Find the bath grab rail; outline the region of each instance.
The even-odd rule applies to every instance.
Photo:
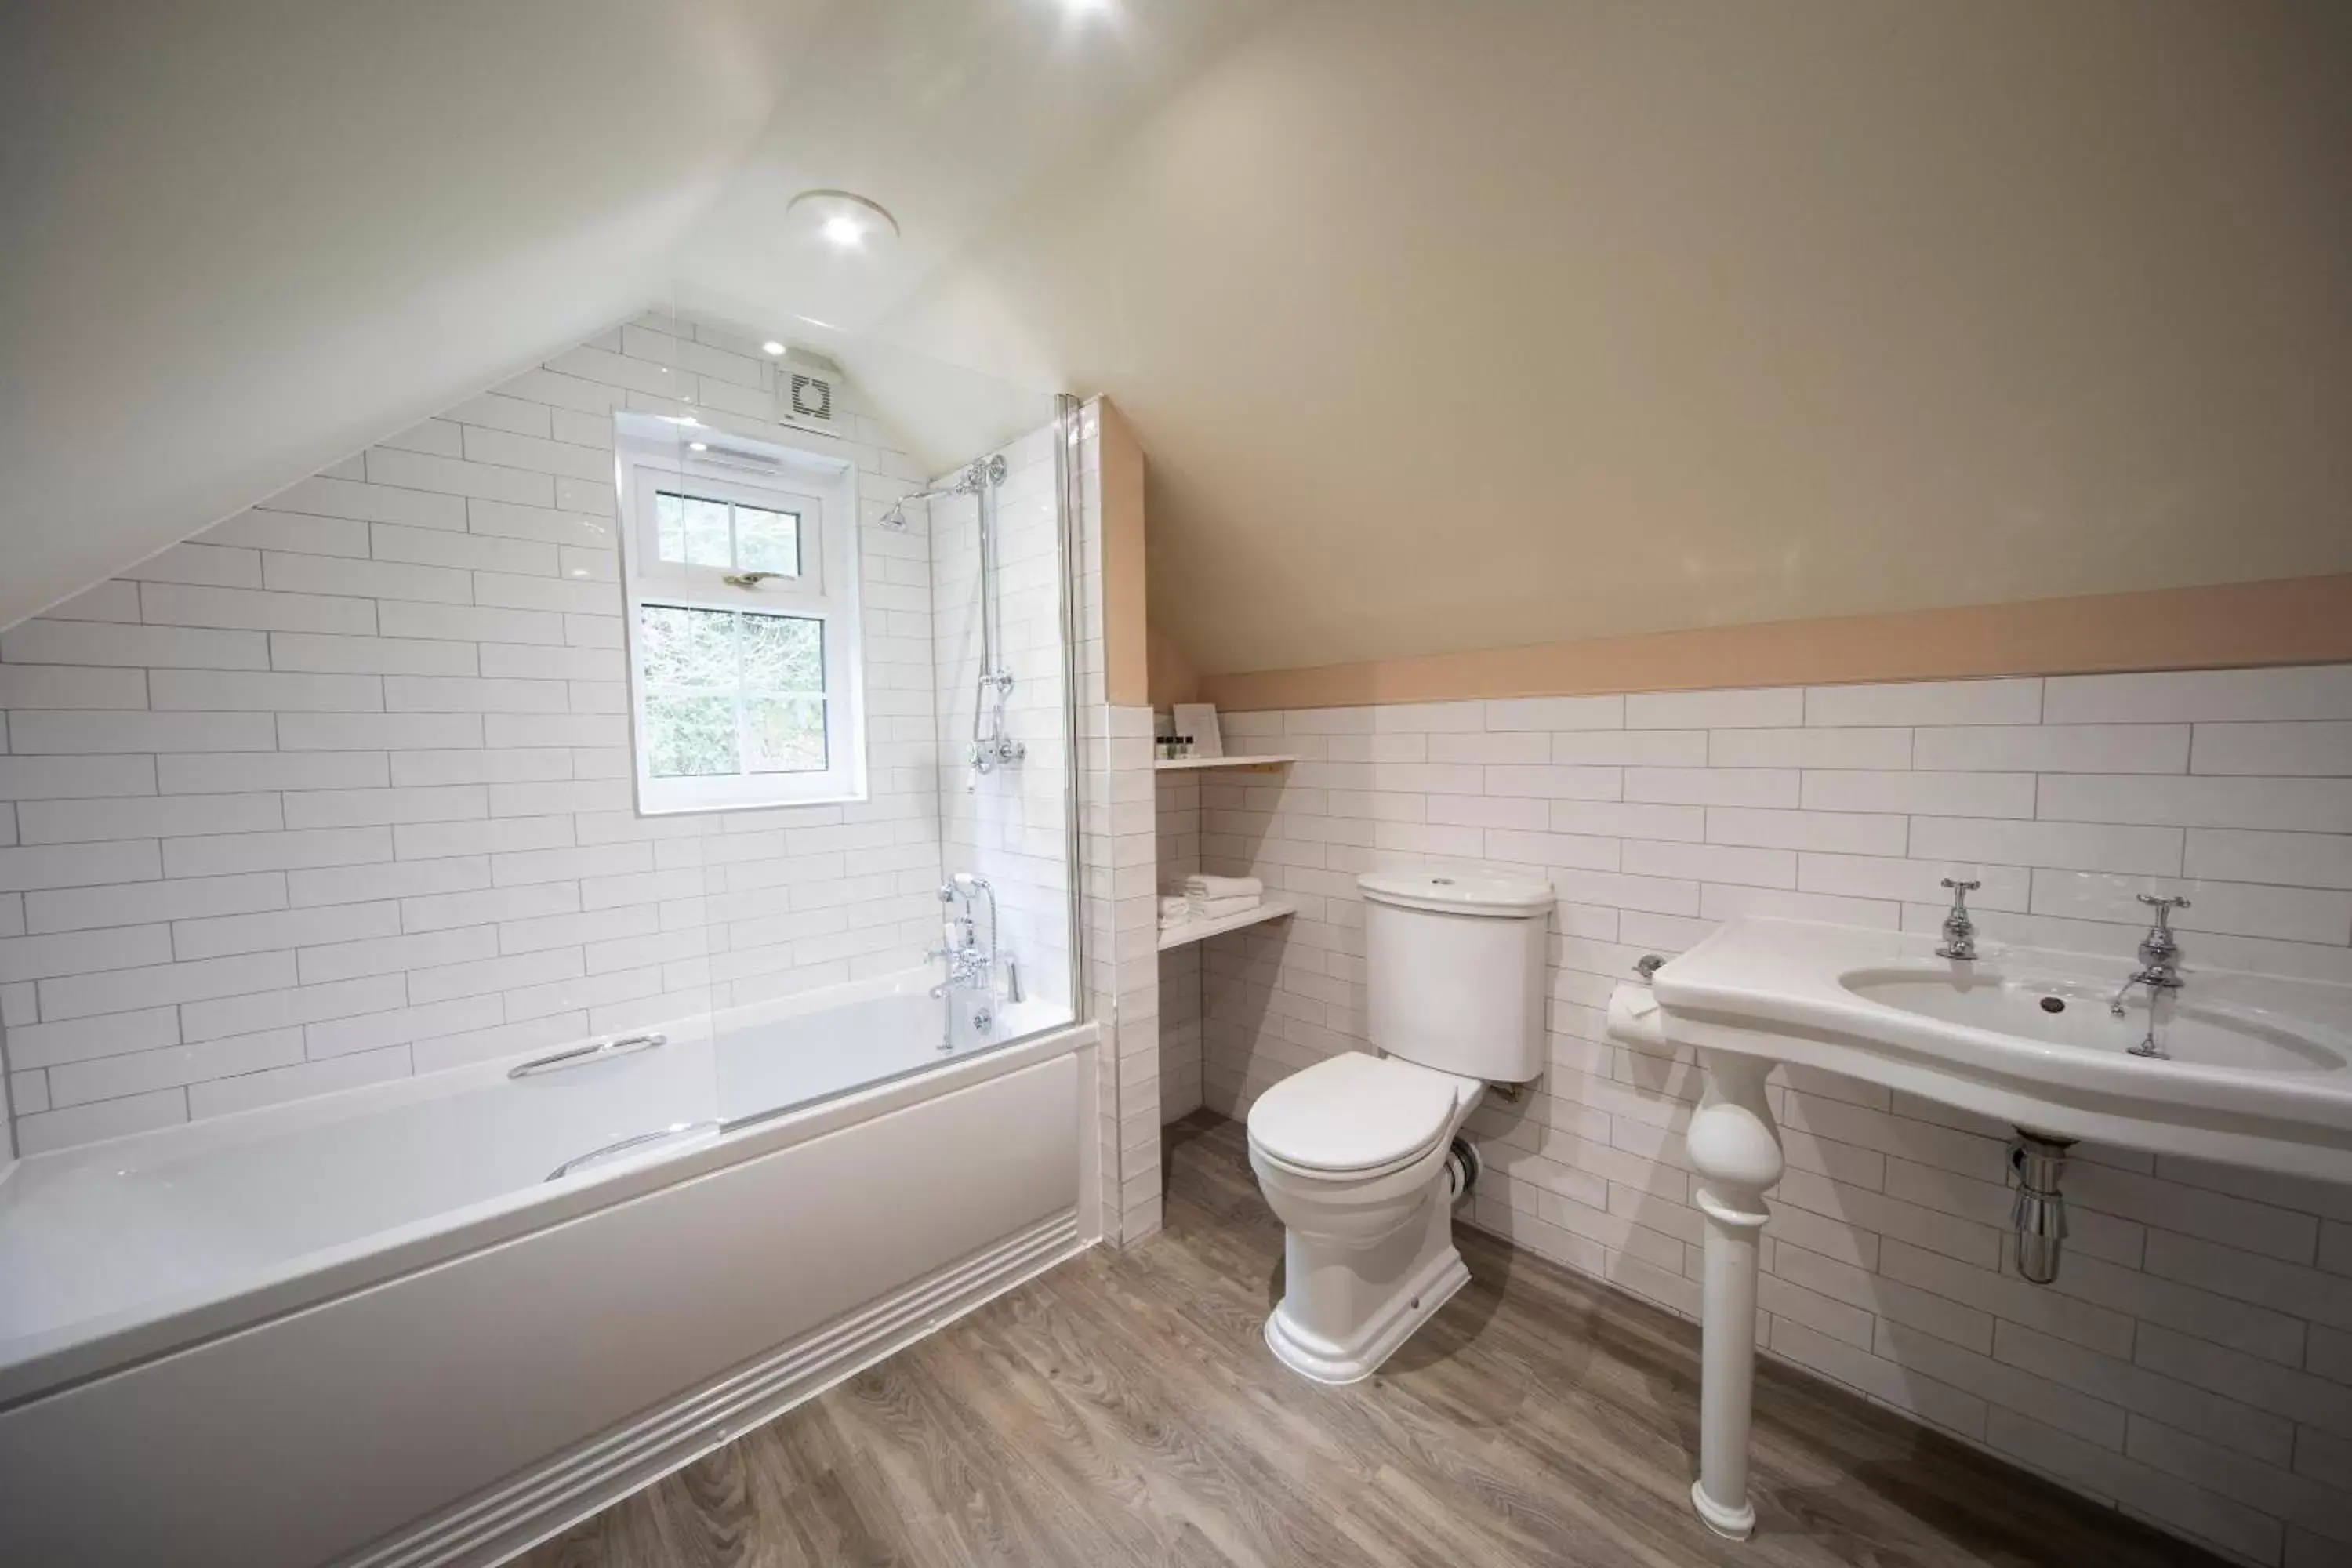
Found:
[[[519,1065],[509,1071],[509,1079],[516,1079],[584,1065],[660,1047],[667,1043],[667,1036],[659,1033],[646,1033],[564,1049]]]
[[[688,1133],[709,1131],[725,1133],[728,1124],[717,1118],[675,1123],[666,1127],[622,1138],[565,1162],[550,1173],[544,1181],[551,1183],[599,1160],[651,1143]]]

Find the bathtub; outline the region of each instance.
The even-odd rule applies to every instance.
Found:
[[[585,1059],[549,1063],[547,1051],[26,1159],[0,1182],[0,1563],[495,1563],[1089,1243],[1095,1227],[1095,1033],[1035,1003],[1003,1008],[984,1032],[927,994],[927,972],[679,1022]]]

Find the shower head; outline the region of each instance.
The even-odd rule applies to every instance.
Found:
[[[926,503],[964,492],[959,487],[940,489],[931,489],[903,497],[892,503],[880,521],[882,526],[897,530],[906,529],[908,521],[902,509],[909,503]]]
[[[883,526],[902,531],[908,523],[902,508],[910,503],[927,503],[938,500],[977,493],[987,484],[1003,482],[1007,466],[1001,454],[992,458],[974,461],[960,473],[950,485],[907,496],[893,503],[880,521]]]

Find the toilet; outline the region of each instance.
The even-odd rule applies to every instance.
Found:
[[[1347,1384],[1367,1377],[1469,1279],[1452,1237],[1452,1206],[1476,1178],[1475,1153],[1454,1135],[1490,1083],[1521,1084],[1539,1077],[1546,1058],[1546,939],[1554,894],[1542,881],[1469,872],[1414,870],[1365,874],[1357,881],[1366,901],[1367,1037],[1379,1056],[1347,1051],[1284,1079],[1260,1096],[1247,1117],[1249,1156],[1269,1205],[1286,1227],[1285,1293],[1265,1323],[1268,1347],[1288,1367],[1318,1383]]]

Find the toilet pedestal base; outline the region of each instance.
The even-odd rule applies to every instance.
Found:
[[[1368,1377],[1469,1279],[1469,1273],[1457,1250],[1449,1244],[1381,1303],[1358,1331],[1342,1340],[1328,1339],[1306,1328],[1290,1315],[1291,1299],[1287,1294],[1267,1319],[1264,1333],[1270,1351],[1289,1368],[1312,1381],[1331,1384],[1351,1384]]]
[[[1292,1228],[1286,1231],[1285,1294],[1266,1321],[1265,1340],[1277,1359],[1303,1376],[1324,1384],[1349,1384],[1369,1376],[1470,1279],[1453,1237],[1449,1187],[1432,1180],[1404,1224],[1371,1240]]]

